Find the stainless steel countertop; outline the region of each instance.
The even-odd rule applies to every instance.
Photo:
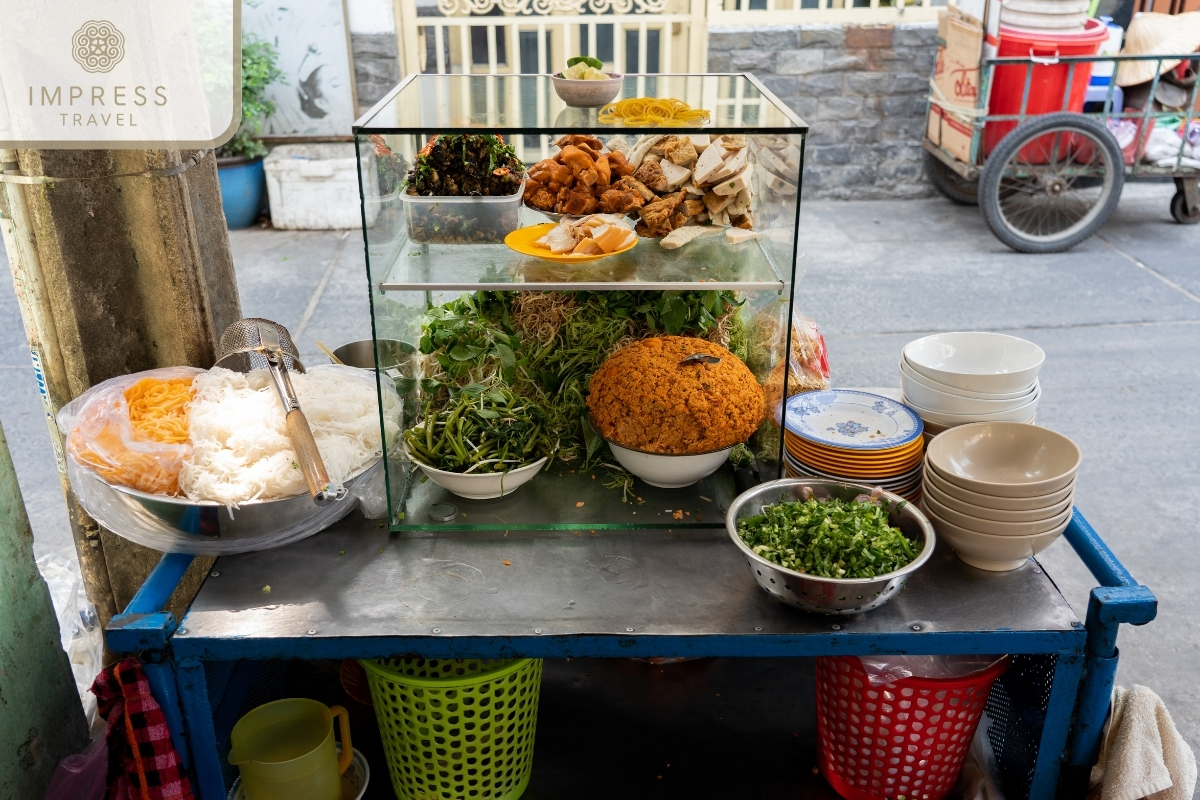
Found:
[[[1056,652],[1082,648],[1084,631],[1073,611],[1035,560],[1010,573],[990,573],[965,565],[942,543],[929,563],[915,574],[897,598],[875,611],[849,617],[815,616],[778,604],[758,588],[724,529],[683,531],[481,532],[392,533],[355,514],[323,533],[277,550],[220,558],[173,639],[177,654],[208,658],[359,657],[401,652],[434,655],[807,655],[831,652],[1006,652]]]

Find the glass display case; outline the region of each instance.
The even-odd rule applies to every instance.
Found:
[[[736,469],[755,466],[766,475],[778,474],[783,445],[780,429],[783,399],[801,390],[804,377],[793,352],[802,333],[792,314],[793,291],[806,261],[796,253],[805,124],[751,75],[627,75],[618,98],[668,98],[708,112],[707,118],[673,127],[628,124],[599,110],[566,107],[546,76],[413,75],[406,79],[356,123],[363,222],[382,419],[390,446],[385,460],[390,524],[392,530],[483,529],[561,530],[581,535],[603,528],[686,528],[718,525],[737,490]],[[716,341],[743,361],[765,391],[764,422],[719,470],[689,487],[673,489],[654,487],[622,470],[587,421],[585,403],[590,375],[620,346],[658,332]],[[615,185],[619,163],[658,161],[665,194],[681,197],[672,227],[705,225],[699,236],[675,248],[632,209],[618,209],[641,234],[631,249],[580,263],[558,262],[510,248],[503,239],[514,230],[560,220],[553,207],[539,211],[530,192],[540,163],[566,151],[555,144],[571,134],[587,137],[586,153],[610,155]],[[402,432],[430,422],[462,392],[490,392],[498,387],[543,409],[529,440],[552,441],[552,455],[531,481],[497,499],[469,499],[453,494],[417,467]],[[529,172],[507,175],[515,192],[498,196],[430,196],[406,191],[414,161],[435,136],[499,135]],[[663,142],[693,146],[688,179],[679,184]],[[720,168],[701,163],[707,143],[725,161]],[[737,179],[716,196],[713,180]]]

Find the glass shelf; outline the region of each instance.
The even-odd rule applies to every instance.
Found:
[[[784,229],[776,242],[767,234],[736,245],[727,242],[724,235],[708,235],[672,251],[661,247],[656,239],[643,239],[629,252],[581,264],[562,264],[520,254],[501,244],[424,244],[410,242],[402,231],[392,243],[370,247],[372,271],[379,269],[383,276],[374,287],[381,291],[457,291],[533,289],[567,291],[654,290],[689,290],[784,291],[787,283],[782,276],[792,274],[791,229]],[[521,209],[522,226],[549,221],[535,211]]]
[[[568,108],[556,94],[548,75],[437,75],[421,74],[408,77],[354,124],[354,134],[446,133],[469,132],[540,134],[579,128],[597,132],[662,132],[661,128],[602,125],[597,121],[597,109]],[[693,108],[709,110],[711,116],[706,124],[669,129],[673,132],[711,131],[737,131],[761,133],[804,134],[809,127],[755,78],[746,74],[708,74],[700,75],[626,75],[618,98],[648,97],[683,100]]]
[[[610,474],[603,466],[584,473],[572,473],[560,463],[502,499],[474,500],[458,497],[424,477],[420,470],[403,472],[408,485],[394,508],[405,516],[392,524],[392,530],[571,530],[585,535],[600,529],[671,529],[710,528],[723,525],[725,511],[737,494],[733,469],[727,464],[706,479],[683,489],[661,489],[636,479],[633,491],[623,500],[622,490],[603,485]],[[431,506],[451,503],[460,512],[453,520],[442,522],[430,518]],[[393,465],[393,474],[399,475],[405,466]]]

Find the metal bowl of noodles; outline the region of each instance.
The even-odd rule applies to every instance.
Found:
[[[383,494],[383,463],[380,459],[344,481],[345,496],[325,506],[318,506],[308,493],[270,500],[245,502],[234,508],[210,501],[192,501],[185,498],[150,494],[129,488],[109,485],[93,471],[67,457],[68,479],[85,511],[107,529],[138,544],[163,552],[176,552],[197,555],[224,555],[269,549],[303,539],[328,527],[355,509],[368,495]]]
[[[886,492],[880,496],[889,503],[889,524],[897,528],[920,549],[913,561],[898,570],[871,578],[837,579],[814,576],[782,567],[756,554],[742,540],[737,531],[738,521],[760,514],[764,506],[807,499],[810,493],[817,500],[838,499],[848,501],[873,491],[871,486],[816,479],[782,479],[761,484],[739,495],[728,508],[726,526],[730,537],[739,550],[749,570],[761,588],[780,601],[810,612],[839,615],[855,614],[877,608],[895,597],[912,574],[929,560],[935,548],[936,539],[933,527],[918,507],[899,496]]]

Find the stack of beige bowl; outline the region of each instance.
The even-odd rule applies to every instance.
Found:
[[[1063,532],[1071,518],[1075,480],[1081,457],[1080,449],[1066,436],[1041,427],[1013,422],[966,424],[937,435],[927,448],[922,506],[939,537],[949,543],[962,561],[985,570],[1004,571],[1020,567],[1027,559],[1045,549]]]
[[[923,419],[927,440],[947,429],[968,423],[1010,421],[1033,423],[1041,394],[1038,375],[1045,359],[1045,352],[1034,343],[1008,335],[984,332],[957,332],[931,335],[908,343],[904,348],[899,366],[904,402]]]

